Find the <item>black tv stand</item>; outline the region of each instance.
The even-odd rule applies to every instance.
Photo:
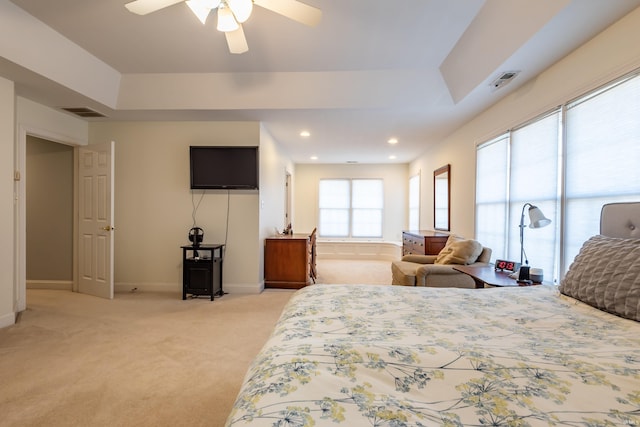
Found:
[[[221,296],[224,294],[223,289],[223,270],[224,244],[200,244],[196,246],[192,245],[185,245],[180,247],[183,249],[183,286],[182,299],[185,300],[189,294],[193,296],[205,295],[210,297],[212,302],[215,296]]]

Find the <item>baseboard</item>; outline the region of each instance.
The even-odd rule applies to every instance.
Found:
[[[255,284],[224,284],[223,289],[225,293],[234,294],[257,294],[261,293],[264,289],[264,283],[257,283]]]
[[[0,316],[0,328],[3,328],[14,325],[16,322],[16,314],[12,312],[12,313],[7,314],[2,316]]]
[[[182,290],[182,283],[173,283],[169,282],[161,283],[157,282],[147,283],[137,283],[119,282],[114,284],[114,292],[122,293],[129,292],[137,291],[144,292],[167,292],[181,294]]]
[[[36,289],[59,290],[66,290],[70,291],[73,290],[73,281],[49,280],[26,280],[26,289]]]
[[[387,260],[391,261],[401,259],[402,247],[401,242],[378,241],[318,240],[317,243],[317,249],[318,257],[324,259],[346,259],[369,260]]]
[[[180,294],[182,293],[182,283],[160,283],[156,282],[150,283],[133,283],[122,282],[114,284],[114,291],[120,293],[133,292],[168,292]],[[259,294],[264,290],[264,286],[262,283],[250,284],[225,284],[223,286],[223,292],[231,294]]]

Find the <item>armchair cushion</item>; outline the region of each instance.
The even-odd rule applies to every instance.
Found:
[[[402,261],[410,262],[414,263],[423,264],[434,264],[437,257],[437,255],[422,255],[412,254],[410,255],[406,255],[402,257]]]
[[[479,257],[483,250],[483,246],[478,241],[472,240],[457,240],[447,244],[440,252],[435,260],[435,264],[460,264],[464,265],[473,264]]]

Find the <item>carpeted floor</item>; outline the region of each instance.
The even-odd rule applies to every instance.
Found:
[[[352,260],[330,259],[326,260],[318,259],[318,277],[315,283],[322,284],[381,284],[390,285],[392,280],[391,273],[391,261],[367,260]]]
[[[169,293],[121,293],[111,301],[65,291],[29,290],[27,294],[27,310],[21,313],[18,324],[0,330],[0,427],[51,426],[223,426],[249,364],[268,337],[284,306],[294,291],[268,290],[258,295],[227,295],[212,302],[205,298],[182,301],[180,296]],[[319,283],[390,283],[390,262],[364,261],[318,260]]]

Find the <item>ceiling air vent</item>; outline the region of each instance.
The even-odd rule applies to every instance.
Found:
[[[518,75],[520,71],[508,71],[506,72],[502,72],[499,77],[492,81],[490,84],[492,91],[494,91],[505,85],[509,83]]]
[[[61,107],[61,109],[83,118],[93,118],[106,117],[105,115],[89,108],[85,107]]]

